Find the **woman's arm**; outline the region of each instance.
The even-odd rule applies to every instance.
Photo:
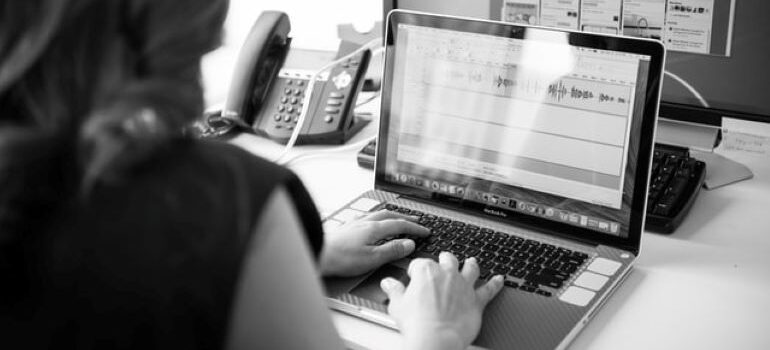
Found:
[[[277,188],[267,202],[261,215],[244,261],[232,311],[227,345],[227,349],[344,349],[335,329],[323,297],[323,289],[315,266],[311,259],[309,245],[305,238],[301,223],[290,197],[284,188]]]

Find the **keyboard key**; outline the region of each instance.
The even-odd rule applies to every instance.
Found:
[[[540,265],[532,263],[529,264],[524,267],[525,271],[526,270],[533,273],[539,272],[542,268]]]
[[[510,266],[515,269],[520,269],[524,268],[527,264],[526,262],[521,260],[515,259],[513,259],[512,262],[509,263],[509,267]]]
[[[478,253],[479,258],[483,259],[484,260],[491,260],[495,258],[495,254],[490,252],[484,251],[482,251],[479,255]]]
[[[449,233],[444,233],[439,236],[439,238],[442,240],[450,241],[455,239],[457,237],[455,234]]]
[[[526,277],[527,273],[527,271],[523,269],[517,269],[513,268],[508,274],[510,276],[516,278],[522,278]]]
[[[537,285],[541,285],[557,289],[561,288],[563,285],[563,280],[557,279],[553,275],[538,273],[530,273],[526,278],[527,281]]]
[[[525,242],[530,245],[537,246],[535,245],[539,246],[540,244],[540,242],[533,240],[529,239],[528,238]]]
[[[481,232],[482,231],[477,231],[474,236],[475,239],[481,240],[486,242],[486,241],[490,236],[492,234]]]
[[[519,284],[516,282],[509,280],[505,280],[504,283],[505,286],[517,289],[519,288]]]
[[[411,210],[407,208],[399,208],[395,210],[395,211],[399,213],[408,215],[411,214]]]
[[[514,254],[514,251],[512,249],[506,248],[501,248],[498,252],[498,254],[510,257]]]
[[[450,248],[451,252],[456,254],[458,253],[462,253],[464,252],[466,248],[464,245],[458,244],[453,244]]]
[[[443,227],[444,225],[444,223],[436,221],[435,221],[430,224],[430,226],[431,228],[438,229]]]
[[[497,264],[492,270],[492,271],[494,274],[503,275],[503,276],[508,274],[511,270],[511,268],[507,266],[499,264]]]
[[[560,271],[570,274],[574,273],[578,269],[578,265],[569,263],[565,263],[560,269]]]
[[[519,252],[515,252],[513,255],[513,258],[525,261],[529,259],[531,254],[520,251]]]
[[[500,256],[495,257],[494,260],[497,263],[502,264],[506,264],[510,263],[511,259],[510,257],[504,256],[498,255]]]
[[[435,252],[438,248],[436,245],[430,244],[421,249],[423,252],[430,253]]]
[[[539,289],[535,291],[535,293],[546,297],[551,297],[552,295],[552,293],[551,292]]]
[[[554,260],[551,262],[546,264],[545,266],[551,269],[558,270],[561,268],[562,264],[562,262],[558,260]]]
[[[537,289],[538,288],[527,285],[521,285],[519,288],[519,290],[522,290],[528,292],[535,292]]]
[[[470,247],[466,249],[465,254],[467,254],[469,256],[477,256],[480,252],[481,251],[477,248],[473,247]]]
[[[482,250],[492,252],[497,252],[500,248],[501,247],[495,244],[489,243],[482,247]]]

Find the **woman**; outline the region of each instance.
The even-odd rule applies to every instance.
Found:
[[[398,234],[426,235],[426,230],[396,214],[376,213],[329,234],[324,238],[317,213],[304,187],[292,173],[226,144],[198,142],[184,138],[180,131],[202,112],[199,60],[203,54],[217,46],[227,1],[203,0],[172,1],[168,0],[0,0],[0,254],[0,271],[6,282],[0,292],[0,340],[30,348],[70,347],[191,348],[241,347],[268,342],[286,348],[297,344],[281,335],[281,325],[269,324],[259,332],[248,332],[258,320],[281,318],[284,311],[304,323],[295,325],[311,333],[314,327],[330,329],[328,314],[310,324],[288,306],[271,311],[270,306],[303,302],[278,292],[293,279],[269,275],[283,252],[293,252],[297,259],[286,261],[297,275],[314,276],[299,280],[320,299],[320,290],[308,250],[318,259],[320,272],[331,276],[362,274],[388,261],[406,256],[414,249],[414,242],[405,238],[375,247],[374,240]],[[383,289],[391,296],[390,311],[405,335],[406,348],[464,348],[478,333],[483,306],[502,288],[498,278],[474,291],[473,286],[479,270],[472,260],[458,273],[455,257],[442,253],[439,263],[420,259],[410,267],[411,282],[407,288],[395,280],[383,280]]]

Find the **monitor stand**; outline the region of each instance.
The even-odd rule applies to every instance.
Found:
[[[690,148],[691,156],[706,163],[706,176],[704,185],[706,189],[710,190],[740,181],[752,178],[753,174],[748,167],[714,152],[714,147],[718,144],[720,127],[677,121],[659,117],[656,141],[660,143]]]

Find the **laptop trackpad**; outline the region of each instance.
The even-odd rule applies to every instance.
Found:
[[[403,283],[406,287],[410,280],[406,270],[400,267],[388,264],[378,269],[362,282],[349,292],[351,294],[370,301],[384,305],[387,305],[389,300],[387,296],[380,287],[381,280],[387,277],[391,277],[396,279]]]

